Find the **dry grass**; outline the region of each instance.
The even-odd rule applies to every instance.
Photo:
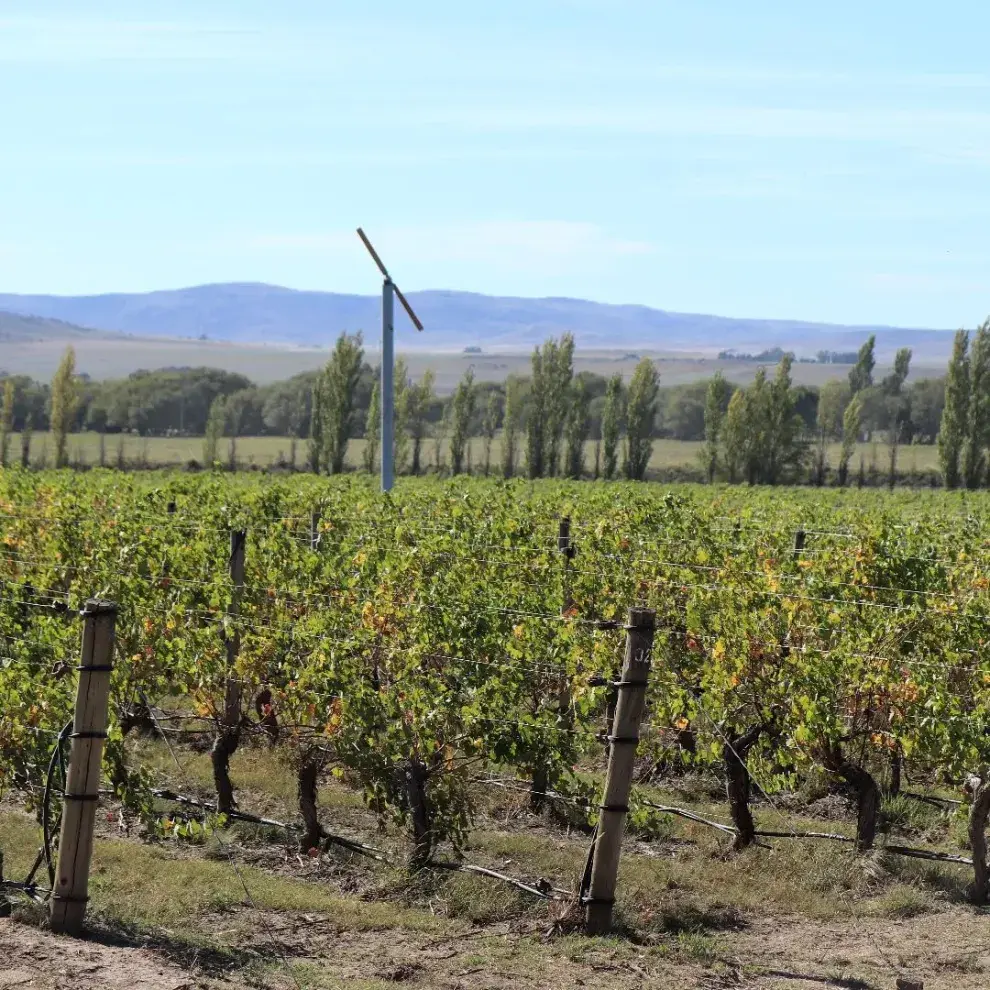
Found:
[[[111,832],[101,817],[91,879],[92,915],[111,930],[170,945],[172,952],[207,952],[255,986],[380,987],[404,980],[422,985],[457,986],[458,973],[499,974],[505,985],[582,985],[589,975],[604,966],[616,988],[643,984],[638,976],[726,969],[740,944],[755,952],[751,930],[765,921],[800,931],[813,942],[820,926],[896,926],[951,912],[962,923],[975,916],[962,902],[968,874],[965,868],[903,860],[878,853],[863,858],[843,844],[783,840],[738,854],[729,853],[724,835],[680,818],[666,821],[653,842],[629,834],[621,863],[616,914],[620,937],[602,940],[567,934],[581,917],[576,905],[547,905],[494,880],[469,874],[428,871],[415,876],[367,861],[331,857],[315,862],[243,825],[205,842],[145,841]],[[585,864],[589,837],[528,813],[525,793],[487,790],[478,795],[484,813],[465,850],[467,860],[533,881],[547,877],[555,886],[573,890]],[[292,819],[295,795],[292,774],[277,751],[245,746],[235,755],[232,770],[243,808]],[[161,743],[136,742],[134,755],[173,787],[209,793],[211,778],[207,755],[181,750],[182,779]],[[0,839],[11,878],[26,870],[40,842],[37,827],[28,815],[9,804],[0,811]],[[377,820],[341,782],[327,780],[320,791],[327,823],[350,835],[374,835]],[[897,802],[888,806],[892,823],[947,848],[953,843],[946,817]],[[649,796],[724,820],[725,811],[704,781],[684,780],[674,789],[648,788]],[[812,815],[813,804],[786,816],[794,826],[849,831],[850,824]],[[768,828],[782,825],[774,812],[760,805],[756,815]],[[337,958],[346,932],[360,939],[347,947],[350,963]],[[274,938],[289,958],[289,969],[268,946]],[[861,971],[833,956],[828,963],[845,973]],[[437,940],[457,949],[429,956]],[[550,942],[537,936],[554,931]]]

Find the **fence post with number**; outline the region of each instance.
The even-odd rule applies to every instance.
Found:
[[[66,778],[55,886],[51,900],[50,915],[51,927],[56,933],[78,934],[82,926],[88,900],[88,878],[93,846],[93,833],[100,786],[102,758],[105,739],[117,609],[116,603],[92,599],[86,602],[81,614],[84,619],[80,665],[68,768]]]

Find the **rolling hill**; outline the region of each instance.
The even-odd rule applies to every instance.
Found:
[[[0,342],[37,342],[47,340],[65,341],[74,338],[94,339],[119,336],[119,334],[80,326],[55,318],[0,310]]]
[[[878,359],[888,359],[899,346],[913,347],[917,359],[944,360],[951,346],[951,335],[943,330],[908,329],[879,326],[842,326],[795,320],[742,319],[665,311],[637,305],[612,305],[577,299],[496,297],[457,291],[423,291],[408,294],[427,330],[417,335],[397,305],[397,333],[401,347],[438,351],[461,350],[468,345],[503,351],[526,350],[549,335],[572,331],[579,348],[631,348],[713,354],[728,347],[751,352],[778,345],[809,355],[820,349],[850,350],[871,333],[877,333]],[[325,347],[343,330],[364,330],[371,344],[377,334],[380,302],[378,297],[299,290],[257,283],[228,283],[146,293],[75,296],[0,294],[0,311],[75,325],[73,333],[81,326],[144,337],[205,338],[216,341]],[[38,325],[38,333],[47,332],[47,326]]]

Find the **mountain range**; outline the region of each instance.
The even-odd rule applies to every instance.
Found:
[[[945,360],[951,348],[951,334],[943,330],[837,325],[795,320],[746,319],[665,311],[638,305],[614,305],[578,299],[498,297],[459,291],[432,290],[407,294],[427,330],[418,335],[397,304],[396,334],[401,347],[435,351],[459,351],[468,346],[503,352],[527,350],[548,336],[571,331],[579,348],[693,352],[710,356],[723,349],[754,352],[777,345],[807,356],[819,350],[854,350],[871,332],[877,335],[877,358],[887,360],[899,346],[913,347],[916,359]],[[370,346],[378,339],[380,297],[292,289],[259,283],[225,283],[151,292],[76,296],[0,294],[0,340],[10,337],[14,317],[30,318],[17,324],[15,337],[57,336],[60,325],[66,337],[87,332],[84,328],[139,337],[200,338],[221,341],[326,348],[341,331],[363,330]]]

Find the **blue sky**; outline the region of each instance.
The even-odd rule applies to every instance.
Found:
[[[302,288],[374,293],[378,281],[352,230],[363,224],[404,289],[449,288],[529,296],[566,295],[717,314],[943,327],[972,326],[990,313],[990,151],[990,5],[977,2],[836,2],[568,0],[313,2],[230,0],[114,3],[0,0],[0,291],[79,293],[144,290],[218,281],[264,281]]]

